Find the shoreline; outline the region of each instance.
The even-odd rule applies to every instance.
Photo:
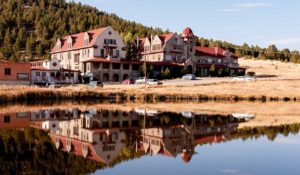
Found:
[[[14,104],[6,106],[2,106],[0,110],[0,114],[15,112],[30,112],[42,110],[53,109],[71,109],[76,108],[84,111],[92,108],[96,109],[115,110],[127,111],[127,112],[138,109],[152,110],[164,112],[181,113],[187,111],[200,115],[203,114],[215,115],[213,114],[227,115],[231,115],[235,113],[251,114],[255,115],[255,118],[244,123],[239,124],[239,129],[245,128],[249,128],[271,126],[276,126],[292,124],[300,124],[300,111],[298,110],[300,103],[298,102],[293,103],[277,102],[262,103],[258,102],[249,102],[227,103],[217,102],[193,103],[151,103],[153,104],[145,103],[99,103],[76,103],[68,102],[66,103],[62,102],[57,104],[55,103],[50,106],[46,104],[26,105],[18,105]]]
[[[11,87],[0,87],[0,104],[11,103],[20,103],[36,101],[68,101],[73,100],[77,101],[81,100],[86,101],[101,100],[105,100],[119,102],[190,102],[188,101],[201,102],[213,101],[222,102],[231,102],[248,101],[253,102],[257,101],[262,102],[276,102],[283,101],[287,102],[294,101],[300,101],[300,93],[295,92],[295,90],[282,88],[286,93],[276,93],[276,88],[271,88],[263,91],[266,92],[258,92],[260,87],[264,88],[263,85],[263,81],[259,81],[257,82],[247,82],[247,85],[253,86],[253,90],[257,89],[257,91],[253,91],[247,92],[250,87],[244,86],[244,90],[240,89],[234,93],[235,89],[237,89],[230,86],[238,83],[220,83],[222,84],[183,86],[179,87],[175,86],[159,86],[146,89],[140,86],[134,87],[101,88],[73,87],[64,87],[59,89],[32,87],[17,86]],[[274,81],[269,81],[275,84],[279,82]],[[262,84],[257,87],[255,87],[255,84]],[[231,88],[231,92],[227,89]],[[300,80],[298,80],[300,84]]]

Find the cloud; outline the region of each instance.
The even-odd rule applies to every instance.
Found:
[[[235,169],[221,169],[220,171],[221,173],[230,174],[235,174],[239,173],[239,170]]]
[[[271,7],[272,5],[272,4],[264,2],[260,2],[258,3],[243,3],[235,4],[233,7],[221,9],[222,12],[238,12],[244,10],[242,9],[258,8],[264,8]]]
[[[236,4],[237,7],[244,8],[251,8],[266,7],[271,7],[272,5],[273,4],[262,2],[260,3],[246,3]]]

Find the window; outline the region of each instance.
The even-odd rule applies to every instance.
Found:
[[[40,72],[36,72],[36,76],[40,76]]]
[[[119,57],[119,50],[116,50],[116,57]]]
[[[125,70],[129,70],[129,64],[123,64],[123,69]]]
[[[145,53],[146,52],[150,50],[150,46],[145,46],[144,49]]]
[[[70,61],[71,57],[71,52],[68,52],[68,58]]]
[[[45,77],[46,76],[46,72],[42,72],[42,77]]]
[[[53,72],[51,72],[51,77],[55,77],[55,73]]]
[[[109,63],[103,63],[103,69],[109,69]]]
[[[116,45],[116,40],[114,39],[104,39],[104,44],[111,45]]]
[[[116,63],[113,63],[113,69],[120,69],[120,64]]]
[[[104,49],[101,49],[100,53],[101,51],[100,56],[103,57],[104,57]]]
[[[157,44],[152,46],[152,50],[160,50],[161,48],[161,44]]]
[[[72,47],[72,40],[71,38],[68,42],[68,49],[71,49]]]
[[[181,50],[182,49],[181,45],[173,45],[173,50]]]
[[[5,68],[5,75],[7,75],[7,76],[11,75],[11,68]]]
[[[57,45],[57,50],[60,50],[61,48],[61,46],[59,42]]]
[[[89,43],[89,39],[87,37],[84,41],[84,45],[87,46]]]
[[[132,70],[137,71],[139,70],[140,66],[137,64],[133,64],[132,66]]]
[[[80,54],[78,53],[79,54],[75,54],[74,57],[74,62],[75,64],[79,64],[79,60]]]
[[[19,118],[27,118],[28,117],[28,113],[26,112],[20,112],[16,114],[16,117]]]
[[[25,73],[18,73],[17,75],[17,79],[20,80],[29,80],[29,74]]]
[[[89,58],[90,51],[91,50],[87,49],[87,55]]]
[[[4,123],[10,123],[10,116],[4,116]]]

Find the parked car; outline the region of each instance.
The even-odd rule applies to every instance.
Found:
[[[145,84],[145,77],[141,77],[137,79],[136,78],[135,84]]]
[[[182,79],[187,80],[195,80],[196,78],[196,76],[192,74],[187,74],[183,76]]]
[[[100,81],[92,81],[87,85],[93,87],[95,88],[96,87],[103,87],[103,83]]]
[[[61,88],[62,86],[62,84],[52,84],[48,86],[50,87],[48,88]]]
[[[34,82],[33,84],[40,87],[47,87],[51,84],[50,83],[43,81],[39,81],[41,82]]]
[[[127,85],[134,84],[136,82],[132,79],[127,79],[122,82],[123,85]]]
[[[257,79],[255,77],[247,76],[237,76],[239,77],[234,77],[233,80],[236,81],[253,81]]]
[[[164,84],[160,81],[156,79],[148,79],[146,83],[148,84],[146,85],[161,85]]]

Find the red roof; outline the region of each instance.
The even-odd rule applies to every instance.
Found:
[[[224,141],[224,139],[223,135],[211,135],[207,136],[203,136],[195,140],[196,143],[199,144],[208,144],[215,143],[219,143],[223,141]]]
[[[182,35],[185,37],[189,37],[194,35],[192,29],[188,27],[187,27],[183,30]]]
[[[216,57],[220,57],[224,58],[225,56],[226,50],[223,49],[218,47],[211,48],[207,47],[196,46],[195,48],[196,52],[196,55],[201,56],[207,56]],[[239,58],[238,57],[234,55],[230,56],[235,59]]]
[[[61,49],[58,50],[56,46],[56,44],[53,48],[51,52],[58,52],[67,51],[68,49],[67,44],[68,46],[67,41],[70,36],[72,37],[73,45],[72,44],[72,49],[78,49],[87,47],[91,47],[94,46],[97,36],[104,32],[107,27],[103,27],[105,28],[101,28],[88,31],[89,32],[84,32],[76,34],[66,36],[62,39],[61,40]],[[85,46],[84,43],[84,39],[85,33],[88,33],[90,40],[89,45]]]
[[[83,150],[83,145],[85,142],[79,140],[68,138],[71,140],[72,148],[71,152],[70,153],[75,155],[78,156],[84,157]],[[87,143],[88,145],[89,152],[86,158],[88,159],[98,161],[96,162],[106,163],[103,158],[100,157],[96,152],[94,148],[93,144],[89,143]],[[56,142],[56,137],[61,142],[62,150],[67,152],[67,137],[61,136],[55,134],[49,133],[49,135],[54,143]]]
[[[170,33],[168,34],[160,35],[159,37],[162,41],[162,42],[166,43],[168,40],[174,36],[174,33]]]

